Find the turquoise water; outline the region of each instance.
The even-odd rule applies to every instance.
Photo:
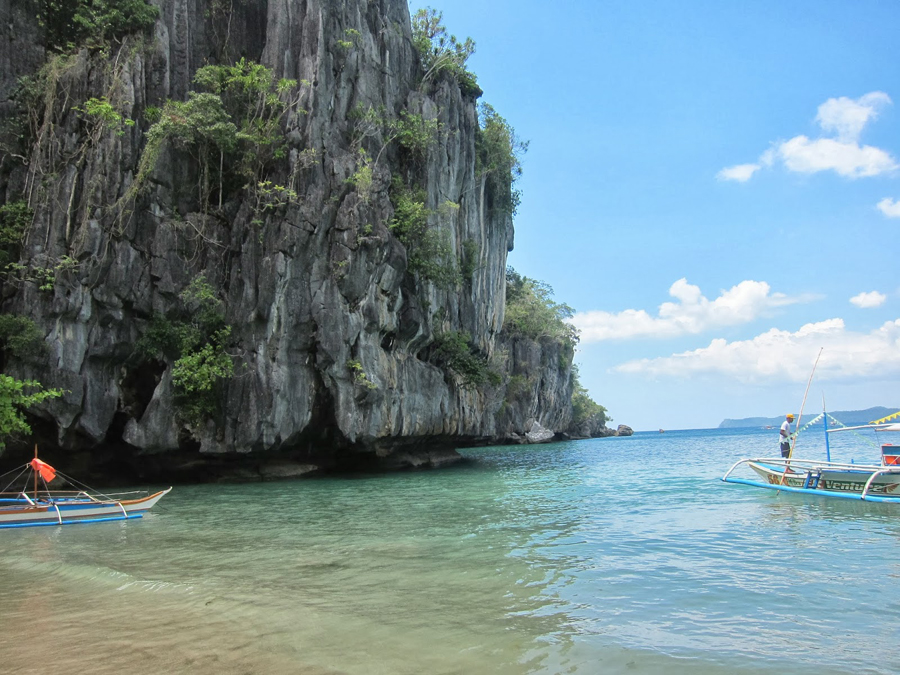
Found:
[[[367,674],[480,673],[900,673],[900,507],[794,495],[723,483],[718,479],[738,458],[775,454],[777,430],[707,430],[658,433],[538,446],[466,450],[470,462],[446,470],[232,486],[178,486],[149,516],[137,521],[0,531],[0,608],[4,621],[0,671],[14,673],[44,673],[76,668],[94,673],[130,672]],[[873,461],[877,449],[849,434],[833,447],[834,460]],[[821,440],[802,438],[797,454],[824,453]]]

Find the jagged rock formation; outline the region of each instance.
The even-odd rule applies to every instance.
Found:
[[[462,90],[453,78],[437,77],[425,84],[411,37],[408,5],[401,0],[259,0],[232,4],[228,11],[205,0],[153,0],[161,12],[150,37],[127,36],[104,51],[83,49],[55,69],[43,100],[41,134],[20,158],[7,152],[0,167],[0,190],[7,201],[23,195],[35,213],[19,256],[25,267],[55,271],[51,287],[29,280],[3,284],[3,311],[32,317],[47,337],[45,358],[9,362],[8,373],[67,390],[62,398],[43,405],[33,426],[43,444],[114,460],[140,476],[198,478],[200,465],[243,478],[294,475],[309,468],[436,465],[455,458],[454,447],[521,439],[537,425],[555,433],[566,429],[571,418],[571,354],[561,359],[559,343],[502,336],[506,256],[513,244],[513,224],[483,173],[476,171],[476,92]],[[286,155],[272,175],[285,186],[292,179],[299,198],[261,215],[245,192],[220,190],[219,203],[207,209],[195,195],[202,171],[188,152],[165,148],[132,206],[122,207],[136,178],[153,114],[169,100],[185,100],[197,69],[207,63],[230,63],[242,56],[266,65],[278,76],[298,80],[298,109],[283,119]],[[223,302],[235,372],[220,391],[220,413],[200,423],[185,422],[176,410],[171,361],[136,362],[133,349],[155,315],[165,315],[191,281],[202,274]],[[440,123],[439,137],[415,169],[425,187],[430,227],[440,232],[472,273],[448,289],[421,279],[409,270],[409,252],[392,232],[391,176],[404,164],[401,150],[378,128],[362,139],[375,161],[367,194],[349,182],[360,165],[353,110],[379,110],[392,119],[406,111]],[[18,78],[33,74],[48,59],[35,18],[37,3],[0,0],[0,113],[8,117],[16,109],[10,98]],[[469,386],[433,359],[435,337],[452,332],[467,332],[475,351],[502,375],[497,384]],[[96,131],[78,111],[90,97],[109,97],[135,126]]]
[[[606,419],[605,415],[593,415],[580,424],[574,424],[567,432],[567,436],[574,439],[600,438],[618,435],[617,430],[606,427]]]

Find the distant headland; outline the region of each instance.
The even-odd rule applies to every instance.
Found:
[[[898,407],[874,407],[863,410],[845,411],[829,411],[829,415],[849,426],[862,425],[874,420],[879,419],[897,411]],[[784,415],[773,417],[751,417],[739,419],[724,419],[717,428],[733,428],[779,426],[784,419]],[[820,411],[811,411],[804,414],[804,419],[811,420],[818,415]]]

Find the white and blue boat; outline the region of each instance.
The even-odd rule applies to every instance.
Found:
[[[106,494],[90,489],[58,471],[38,458],[35,452],[35,459],[5,475],[19,472],[0,494],[0,529],[10,528],[104,522],[140,518],[155,505],[160,499],[171,491],[172,487],[152,494],[147,491]],[[50,489],[49,483],[62,478],[71,485],[82,489],[67,491]],[[14,485],[24,485],[21,490],[8,490]]]
[[[743,459],[734,464],[721,479],[726,482],[755,486],[782,491],[875,502],[900,503],[900,445],[884,442],[881,446],[881,462],[877,464],[847,464],[830,461],[830,450],[825,460],[816,460],[788,458],[753,458]],[[868,429],[878,432],[900,432],[900,423],[890,421],[900,417],[898,412],[863,426],[827,428],[826,414],[826,434],[837,432]],[[757,474],[759,479],[744,478],[732,474],[742,466],[747,466]]]

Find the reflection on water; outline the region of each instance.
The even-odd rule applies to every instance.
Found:
[[[675,432],[535,447],[468,450],[472,463],[441,471],[247,485],[178,487],[161,510],[137,521],[0,532],[0,604],[7,628],[0,655],[5,671],[26,673],[76,667],[103,674],[138,668],[140,672],[243,673],[776,673],[896,672],[900,657],[893,635],[900,618],[898,552],[900,523],[890,505],[810,498],[724,484],[717,479],[740,456],[765,454],[772,438],[759,432]],[[877,661],[859,648],[865,644],[879,644]]]

